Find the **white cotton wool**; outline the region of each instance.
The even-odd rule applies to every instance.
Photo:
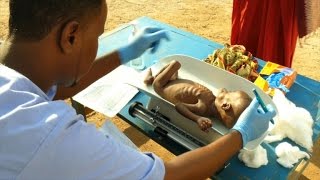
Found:
[[[276,90],[273,100],[278,110],[278,115],[274,118],[275,122],[274,126],[267,137],[265,138],[265,142],[270,142],[279,141],[286,137],[287,137],[306,149],[311,152],[313,144],[312,139],[313,130],[312,129],[313,124],[313,120],[310,114],[306,109],[298,107],[293,103],[287,99],[283,93],[279,90]]]
[[[300,150],[297,146],[293,146],[290,144],[286,142],[282,142],[284,143],[280,143],[275,149],[276,154],[278,158],[277,161],[280,164],[284,167],[288,168],[292,168],[294,164],[298,162],[300,158],[310,158],[309,154]]]
[[[268,163],[267,152],[260,144],[256,149],[252,150],[248,150],[244,149],[240,150],[240,152],[238,156],[239,160],[240,160],[245,163],[246,166],[253,168],[258,168],[262,166],[263,165],[267,165]]]

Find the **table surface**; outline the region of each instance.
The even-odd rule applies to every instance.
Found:
[[[158,50],[153,55],[149,50],[143,55],[147,66],[151,66],[155,61],[174,54],[181,54],[191,56],[200,59],[204,59],[216,49],[224,46],[222,45],[201,37],[147,17],[142,17],[133,21],[138,27],[147,26],[154,26],[163,28],[168,30],[170,41],[165,41],[161,42]],[[248,168],[243,163],[239,161],[236,154],[228,163],[227,167],[215,176],[218,178],[225,179],[229,178],[236,179],[244,178],[255,179],[285,179],[295,167],[291,169],[288,169],[281,166],[276,162],[277,157],[274,151],[275,148],[278,143],[264,144],[261,145],[267,150],[269,164],[257,169]],[[298,106],[307,109],[311,114],[315,122],[313,129],[314,131],[313,138],[314,142],[318,138],[320,131],[320,113],[319,109],[320,105],[320,83],[304,76],[298,75],[296,80],[286,97]],[[140,92],[124,107],[118,115],[120,117],[132,125],[170,151],[177,155],[187,151],[184,147],[167,138],[162,137],[153,131],[153,127],[145,123],[141,120],[133,117],[129,115],[128,110],[131,104],[136,101],[140,102],[145,106],[150,98],[146,95]],[[112,51],[125,44],[133,27],[128,24],[124,24],[118,28],[101,36],[99,42],[98,56]],[[259,69],[261,69],[265,62],[259,59]],[[292,141],[286,139],[283,141],[287,141],[295,145]]]

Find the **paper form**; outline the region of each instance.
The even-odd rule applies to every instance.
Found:
[[[126,66],[119,66],[118,68],[111,72],[94,83],[84,90],[79,93],[72,98],[81,104],[105,115],[109,117],[114,117],[139,91],[137,88],[127,84],[126,83],[127,80],[133,77],[139,77],[139,73]]]
[[[91,89],[85,93],[84,92],[82,96],[79,100],[79,98],[73,98],[77,101],[82,104],[84,104],[88,107],[109,117],[114,117],[132,98],[139,92],[138,89],[126,84],[116,84],[112,85],[110,84],[106,84]]]

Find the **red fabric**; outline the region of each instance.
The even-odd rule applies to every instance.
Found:
[[[289,67],[291,66],[298,36],[298,32],[296,10],[296,1],[288,0],[233,0],[232,26],[231,39],[231,44],[235,44],[244,45],[248,51],[252,53],[255,57]]]

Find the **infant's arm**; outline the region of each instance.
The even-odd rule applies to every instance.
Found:
[[[200,116],[194,113],[195,112],[199,111],[201,104],[197,103],[198,104],[191,104],[181,103],[177,103],[175,106],[176,110],[182,115],[187,118],[191,119],[192,121],[196,122],[201,129],[201,130],[206,131],[207,131],[208,128],[212,127],[212,121],[208,118]]]

